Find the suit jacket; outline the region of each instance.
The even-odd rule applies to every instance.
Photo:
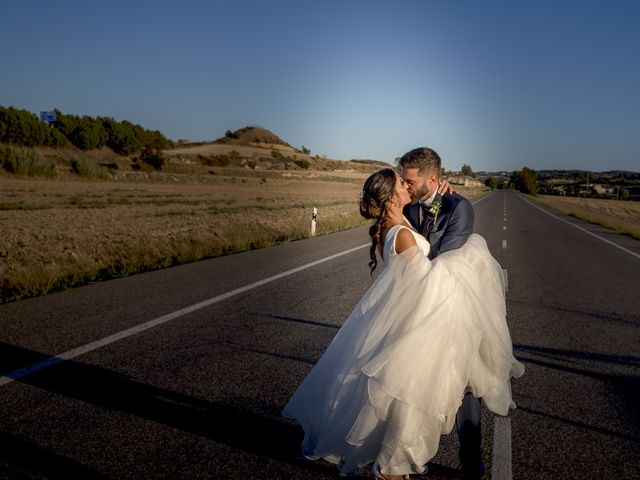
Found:
[[[442,204],[435,225],[430,217],[424,226],[424,232],[420,228],[420,206],[418,202],[405,206],[403,213],[415,229],[427,239],[430,245],[429,259],[433,259],[440,253],[461,247],[466,241],[473,230],[474,216],[473,207],[467,199],[457,194],[444,194],[442,198]]]

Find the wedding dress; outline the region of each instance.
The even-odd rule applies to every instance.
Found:
[[[502,269],[490,253],[483,238],[473,233],[461,248],[442,253],[432,261],[427,260],[429,245],[425,238],[411,229],[418,244],[397,255],[394,241],[402,226],[397,225],[388,230],[383,249],[384,265],[371,287],[359,302],[325,352],[284,408],[283,415],[298,421],[304,430],[303,453],[311,459],[323,458],[340,466],[341,473],[348,475],[376,461],[382,471],[389,474],[423,473],[427,463],[437,452],[441,435],[451,431],[465,391],[481,398],[485,406],[496,414],[505,415],[514,407],[509,378],[522,376],[525,368],[513,357],[512,345],[507,323]]]

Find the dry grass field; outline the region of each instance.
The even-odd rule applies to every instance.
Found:
[[[0,303],[102,279],[126,275],[308,237],[313,206],[318,209],[317,235],[321,235],[366,224],[357,211],[356,197],[368,171],[258,170],[243,168],[217,168],[212,170],[184,173],[185,169],[168,166],[165,173],[123,172],[108,181],[80,179],[76,176],[59,176],[54,179],[37,179],[0,175],[0,218],[3,234],[0,238]],[[540,196],[538,200],[560,210],[640,237],[640,203]],[[485,189],[455,188],[472,200],[487,193]]]
[[[317,231],[318,235],[367,224],[358,214],[356,200],[367,173],[345,172],[328,174],[324,172],[257,172],[249,170],[230,170],[221,175],[197,176],[166,174],[127,176],[127,181],[38,180],[0,177],[0,219],[4,233],[0,240],[0,269],[2,281],[2,301],[38,294],[99,279],[130,274],[307,237],[310,233],[312,207],[318,208]],[[460,189],[461,193],[474,197],[483,192]]]
[[[220,169],[217,175],[196,175],[131,173],[116,181],[70,179],[40,180],[0,176],[0,218],[3,234],[0,238],[0,274],[2,290],[0,301],[4,302],[101,279],[116,277],[294,240],[310,236],[312,207],[318,208],[317,235],[367,224],[358,214],[356,200],[367,173],[359,172],[270,171],[262,172],[246,169]],[[473,197],[482,192],[461,192]]]
[[[536,200],[563,212],[590,222],[628,234],[635,238],[640,239],[640,203],[636,202],[586,198],[550,196],[537,196]]]
[[[5,161],[15,162],[14,175],[0,171],[0,303],[86,283],[194,261],[308,237],[310,233],[312,208],[318,208],[317,235],[367,224],[358,214],[357,197],[365,178],[373,171],[388,164],[369,160],[332,160],[295,149],[267,130],[248,126],[236,132],[236,136],[211,143],[179,145],[162,152],[163,163],[159,171],[135,157],[120,156],[107,148],[85,152],[75,149],[4,147]],[[539,196],[540,201],[598,223],[640,235],[640,205],[631,203]],[[472,200],[486,194],[486,187],[470,188],[455,186],[457,191]]]
[[[271,176],[254,177],[224,176],[195,177],[171,175],[163,179],[121,182],[106,181],[34,180],[0,178],[0,218],[3,234],[0,238],[0,273],[3,301],[41,293],[97,279],[129,274],[301,238],[309,235],[312,207],[318,208],[318,235],[363,224],[356,211],[356,197],[363,178],[335,177],[287,176],[278,178]]]

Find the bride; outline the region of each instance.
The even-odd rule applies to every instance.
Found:
[[[320,359],[285,406],[283,415],[298,421],[304,430],[303,454],[312,460],[322,458],[339,466],[342,475],[356,474],[360,468],[371,466],[375,476],[389,480],[415,473],[424,473],[426,464],[437,452],[441,435],[452,431],[457,410],[466,392],[481,398],[487,408],[498,415],[505,415],[514,407],[509,378],[521,376],[525,368],[513,357],[511,340],[507,325],[502,269],[490,253],[483,238],[473,233],[462,247],[441,254],[431,261],[427,259],[430,247],[426,239],[412,229],[402,212],[410,197],[402,179],[391,169],[383,169],[370,176],[364,185],[360,206],[362,216],[375,220],[369,231],[372,241],[370,266],[373,272],[377,266],[376,252],[385,264],[370,288],[357,305]]]

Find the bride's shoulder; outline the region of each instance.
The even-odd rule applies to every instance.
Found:
[[[417,244],[416,239],[412,230],[405,226],[402,226],[398,231],[395,242],[395,251],[399,254]]]
[[[396,224],[390,228],[386,233],[384,242],[385,244],[385,250],[389,251],[393,255],[398,254],[412,246],[416,245],[417,241],[415,236],[415,232],[408,226],[400,224]]]

